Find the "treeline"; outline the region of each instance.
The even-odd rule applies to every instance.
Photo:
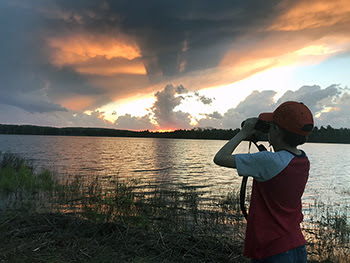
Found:
[[[48,127],[28,125],[10,125],[0,124],[0,134],[10,134],[33,135],[47,135],[70,136],[91,136],[114,137],[136,137],[159,138],[199,139],[218,139],[227,140],[231,138],[240,131],[237,129],[233,129],[196,128],[189,130],[183,130],[181,129],[170,132],[152,132],[147,130],[143,131],[136,131],[112,129],[100,128],[93,128],[71,127],[64,128]],[[320,128],[315,127],[308,140],[310,142],[335,143],[350,143],[350,129],[344,128],[336,129],[329,126],[325,127],[321,126]],[[263,140],[267,140],[266,136],[261,138]]]
[[[140,131],[120,130],[116,129],[98,128],[93,128],[71,127],[62,128],[28,125],[12,125],[0,124],[0,134],[9,134],[32,135],[47,135],[70,136],[90,136],[113,137],[137,137],[160,138],[206,139],[229,139],[239,132],[239,129],[232,130],[232,129],[227,130],[221,129],[207,129],[197,128],[189,130],[183,130],[181,129],[170,132],[153,132],[148,130]]]
[[[316,142],[335,143],[350,143],[350,129],[346,128],[342,128],[338,129],[333,128],[329,125],[326,127],[321,126],[320,128],[316,127],[313,130],[308,139],[309,142]]]
[[[140,132],[131,131],[127,130],[122,130],[99,128],[91,128],[73,127],[61,128],[40,126],[28,125],[8,125],[0,124],[0,134],[10,134],[33,135],[47,135],[70,136],[95,136],[114,137],[118,137],[137,136]]]

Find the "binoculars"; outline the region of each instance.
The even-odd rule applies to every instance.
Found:
[[[259,119],[255,125],[254,128],[255,130],[260,131],[264,133],[268,133],[269,130],[271,125],[270,124],[269,122],[263,121]],[[241,129],[244,125],[245,121],[244,120],[241,124]]]

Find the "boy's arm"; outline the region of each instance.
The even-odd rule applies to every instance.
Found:
[[[236,168],[236,166],[235,155],[232,155],[233,152],[240,143],[240,142],[249,137],[255,133],[254,127],[258,119],[256,118],[251,118],[246,120],[243,127],[241,131],[237,134],[218,151],[214,158],[214,163],[221,166],[232,168]]]

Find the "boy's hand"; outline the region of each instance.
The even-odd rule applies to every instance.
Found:
[[[236,164],[235,155],[232,155],[233,152],[240,143],[244,140],[250,137],[257,132],[254,128],[258,120],[258,118],[250,118],[246,120],[245,121],[241,130],[241,131],[237,134],[218,151],[214,158],[214,163],[221,166],[233,168],[236,168]]]
[[[243,126],[241,130],[241,133],[243,133],[245,138],[249,138],[250,137],[257,132],[256,131],[254,128],[258,120],[258,118],[254,117],[256,118],[249,118],[245,120]]]

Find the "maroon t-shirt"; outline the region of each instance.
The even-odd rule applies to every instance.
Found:
[[[298,156],[284,150],[275,153],[266,151],[253,154],[239,154],[235,155],[237,170],[239,175],[246,176],[250,175],[254,177],[253,186],[245,239],[244,251],[244,255],[250,258],[256,259],[260,259],[272,256],[306,244],[300,226],[303,219],[301,199],[308,178],[310,165],[309,161],[304,152]]]

